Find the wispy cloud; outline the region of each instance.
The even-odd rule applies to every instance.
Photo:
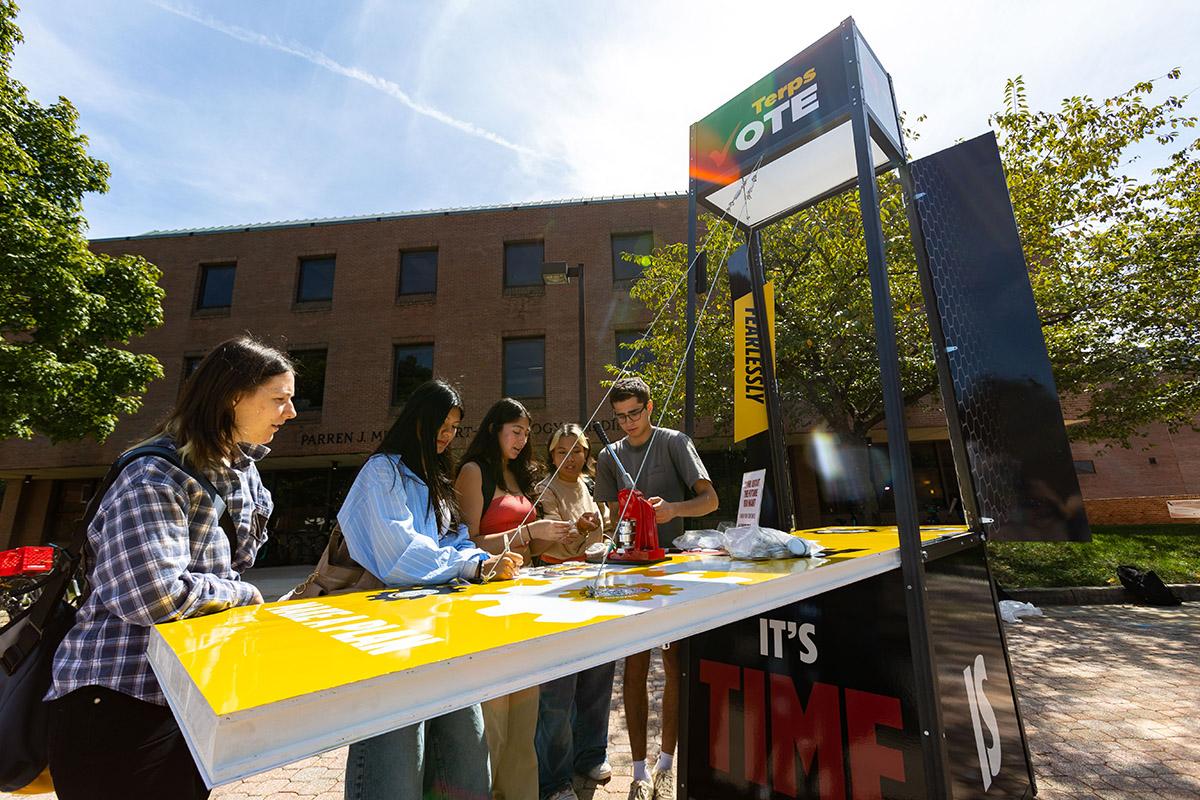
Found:
[[[415,112],[469,135],[485,140],[523,156],[543,161],[558,161],[556,157],[530,147],[511,141],[500,135],[468,121],[459,119],[427,104],[416,100],[395,82],[356,67],[346,66],[323,53],[294,42],[288,42],[235,25],[224,22],[192,10],[155,0],[152,4],[163,10],[240,41],[280,52],[303,59],[330,72],[358,81],[397,100]]]

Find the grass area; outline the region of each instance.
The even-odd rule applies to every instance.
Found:
[[[988,544],[994,578],[1005,588],[1117,585],[1116,567],[1127,564],[1154,571],[1167,583],[1200,583],[1200,525],[1143,525],[1139,526],[1092,526],[1093,539],[1091,543],[1039,542],[995,542]]]

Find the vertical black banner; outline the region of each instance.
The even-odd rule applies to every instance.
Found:
[[[1053,376],[994,135],[989,133],[910,164],[924,249],[917,254],[929,271],[936,309],[945,337],[947,360],[980,513],[990,538],[1005,540],[1091,540]]]
[[[770,434],[769,430],[751,436],[745,440],[746,452],[746,471],[762,469],[767,470],[760,516],[761,525],[779,528],[791,528],[781,523],[775,496],[771,449]],[[748,247],[743,245],[732,251],[728,258],[729,285],[731,304],[736,303],[737,299],[751,293],[752,287]],[[736,307],[731,317],[736,325]]]

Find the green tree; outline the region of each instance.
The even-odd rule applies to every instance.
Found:
[[[994,116],[1015,214],[1059,391],[1087,402],[1080,425],[1069,430],[1078,441],[1116,441],[1127,445],[1141,427],[1164,422],[1173,430],[1192,423],[1200,411],[1200,190],[1200,138],[1179,143],[1181,133],[1196,126],[1196,117],[1182,113],[1187,97],[1170,96],[1157,103],[1150,102],[1155,83],[1142,81],[1121,95],[1096,102],[1086,97],[1069,97],[1055,113],[1030,111],[1021,77],[1007,82],[1004,111]],[[1154,147],[1164,162],[1141,180],[1126,174],[1138,151]],[[1178,80],[1179,69],[1166,76]]]
[[[160,270],[138,256],[111,257],[89,251],[82,201],[85,192],[107,192],[108,166],[86,153],[87,138],[76,130],[77,111],[65,97],[46,107],[29,97],[25,86],[10,76],[13,51],[22,38],[16,23],[17,7],[11,0],[0,0],[0,438],[47,436],[54,442],[91,436],[103,441],[113,430],[120,415],[136,412],[149,382],[163,373],[153,356],[132,353],[118,346],[162,323]]]
[[[1197,122],[1183,113],[1186,96],[1152,102],[1153,82],[1141,82],[1124,94],[1098,102],[1086,97],[1070,97],[1057,112],[1031,112],[1020,77],[1007,82],[1004,111],[992,116],[1059,392],[1083,401],[1082,422],[1069,430],[1076,440],[1128,442],[1145,425],[1160,421],[1174,428],[1192,423],[1200,410],[1200,139],[1180,145],[1179,135]],[[824,426],[851,447],[884,419],[857,191],[849,191],[772,225],[763,232],[764,265],[776,291],[778,377],[790,429]],[[878,179],[905,400],[909,406],[936,395],[937,383],[903,200],[895,174]],[[724,256],[741,238],[728,223],[707,217],[711,276],[717,282],[697,339],[697,411],[726,427],[732,414],[732,333]],[[630,294],[663,318],[646,343],[656,357],[640,369],[661,399],[675,377],[684,347],[684,296],[671,293],[686,268],[686,246],[675,245],[656,252]],[[1128,176],[1130,151],[1154,146],[1165,162],[1141,179]],[[681,384],[672,398],[676,414],[682,403]]]

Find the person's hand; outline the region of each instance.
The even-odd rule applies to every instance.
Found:
[[[253,593],[251,599],[246,605],[256,605],[263,604],[264,600],[260,590],[252,584],[245,584],[253,590]]]
[[[561,539],[561,543],[568,551],[573,552],[580,550],[585,542],[588,534],[579,529],[577,526],[572,526],[568,533]]]
[[[599,515],[594,512],[586,512],[579,517],[575,522],[575,527],[582,533],[587,534],[596,530],[601,526]]]
[[[669,522],[677,517],[676,509],[674,503],[667,501],[660,497],[652,497],[647,500],[655,510],[655,514],[656,522],[660,524]]]
[[[534,521],[523,526],[531,540],[554,541],[560,540],[567,535],[571,528],[571,523],[563,521],[546,519]]]
[[[482,562],[479,575],[481,581],[494,579],[499,580],[508,580],[516,577],[523,562],[523,558],[519,553],[507,552],[489,558]]]

